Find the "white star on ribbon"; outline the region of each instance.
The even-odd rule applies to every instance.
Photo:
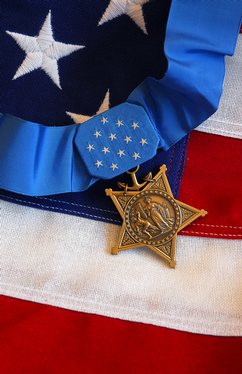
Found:
[[[102,117],[101,121],[102,123],[103,124],[109,123],[108,122],[108,118],[106,117]]]
[[[85,115],[73,113],[71,112],[66,112],[66,114],[70,116],[76,124],[77,123],[83,123],[92,118],[96,115],[98,115],[106,111],[110,108],[110,101],[109,96],[110,98],[109,89],[106,93],[104,98],[99,108],[96,113],[92,116]],[[108,119],[105,117],[104,116],[101,120],[102,123],[104,124],[108,122]]]
[[[89,152],[90,152],[95,149],[93,144],[88,144],[87,148]]]
[[[119,157],[125,156],[125,151],[123,150],[120,150],[116,153],[120,156]]]
[[[140,143],[142,144],[143,147],[145,144],[148,144],[147,139],[141,138],[141,139]]]
[[[130,126],[135,130],[137,129],[135,128],[139,128],[139,126],[138,122],[132,122],[134,123]]]
[[[141,158],[139,154],[139,153],[134,152],[133,156],[132,157],[136,160],[139,158]]]
[[[109,137],[111,141],[116,140],[117,139],[116,134],[110,133],[110,136]]]
[[[105,153],[110,153],[109,147],[105,147],[104,145],[104,149],[103,147],[102,152],[104,152],[105,156],[107,154]]]
[[[96,138],[101,137],[101,132],[96,130],[94,134],[94,135]]]
[[[124,140],[126,143],[127,144],[132,141],[132,138],[130,136],[126,136]]]
[[[76,51],[85,47],[81,45],[67,44],[60,42],[54,40],[51,22],[51,12],[50,10],[37,36],[31,36],[9,31],[5,32],[12,37],[23,51],[27,54],[14,75],[13,80],[18,78],[39,68],[43,70],[57,86],[61,89],[60,80],[57,61],[62,58]]]
[[[112,168],[113,172],[115,169],[118,169],[118,164],[114,163],[111,163],[113,164],[109,167]]]
[[[118,128],[119,128],[119,127],[124,125],[122,120],[118,120],[116,124],[117,124]]]
[[[104,166],[103,165],[102,161],[98,160],[97,160],[95,164],[98,169],[100,166]]]
[[[147,31],[144,18],[143,11],[143,5],[149,2],[151,0],[111,0],[102,17],[98,24],[99,26],[111,20],[124,14],[125,14],[131,18],[142,31],[146,34],[148,34]]]

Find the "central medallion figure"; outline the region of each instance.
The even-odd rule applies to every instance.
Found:
[[[165,194],[159,191],[148,191],[139,194],[132,199],[131,200],[129,206],[129,215],[127,216],[127,226],[131,235],[137,237],[148,242],[159,242],[162,238],[163,240],[171,234],[175,234],[174,228],[176,219],[176,215],[174,203],[176,202],[166,198]]]

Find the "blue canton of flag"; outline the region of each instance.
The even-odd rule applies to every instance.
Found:
[[[34,122],[52,126],[59,126],[85,122],[93,116],[123,102],[134,88],[148,75],[160,79],[166,70],[167,64],[163,50],[163,42],[170,3],[170,0],[138,0],[132,1],[122,0],[118,2],[109,0],[85,0],[79,1],[61,0],[32,1],[22,0],[1,0],[0,15],[0,43],[1,47],[0,66],[0,112],[10,114]]]

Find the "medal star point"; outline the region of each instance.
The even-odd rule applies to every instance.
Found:
[[[178,232],[200,217],[204,217],[207,213],[204,209],[200,210],[175,199],[172,193],[166,174],[166,166],[162,165],[158,173],[152,178],[144,178],[144,182],[139,184],[135,174],[138,168],[133,172],[129,172],[134,182],[133,186],[125,185],[124,191],[114,191],[110,189],[105,190],[107,196],[111,198],[119,213],[123,221],[119,235],[117,246],[111,249],[111,254],[117,254],[121,251],[141,247],[147,247],[159,255],[168,262],[171,268],[174,268],[176,264],[175,258],[176,240]]]

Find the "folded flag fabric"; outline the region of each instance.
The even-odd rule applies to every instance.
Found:
[[[242,178],[241,168],[242,158],[242,140],[210,134],[200,133],[194,131],[191,136],[188,148],[186,162],[179,195],[179,199],[190,202],[196,206],[205,206],[209,213],[204,219],[194,222],[183,230],[180,234],[189,235],[202,236],[225,239],[242,239],[242,211],[240,208],[242,204],[241,184]]]
[[[241,277],[242,261],[240,240],[230,240],[184,236],[178,236],[176,255],[177,265],[175,270],[171,269],[155,254],[146,248],[135,249],[112,256],[109,249],[117,242],[119,227],[113,224],[41,210],[1,201],[1,255],[0,294],[87,313],[96,314],[202,334],[233,336],[242,336],[241,313],[241,296],[242,290]]]
[[[118,218],[101,192],[107,185],[112,186],[126,176],[118,176],[110,181],[99,181],[85,192],[35,197],[29,197],[2,190],[1,213],[1,249],[0,294],[33,301],[35,304],[0,296],[0,335],[3,342],[0,349],[0,371],[11,373],[40,372],[105,373],[109,372],[168,373],[240,373],[241,327],[241,241],[241,230],[239,204],[241,144],[239,140],[208,134],[192,133],[187,148],[188,138],[184,138],[166,151],[160,147],[155,157],[142,165],[140,177],[150,170],[156,171],[160,163],[166,162],[173,193],[177,196],[182,182],[179,197],[189,203],[208,209],[209,213],[204,222],[194,222],[178,239],[177,255],[179,264],[174,273],[159,261],[154,254],[142,249],[128,252],[114,258],[110,254],[110,247],[116,240]],[[179,106],[183,99],[183,74],[177,82],[161,79],[167,67],[160,42],[164,37],[170,2],[148,1],[130,2],[94,1],[84,17],[82,10],[91,4],[85,0],[77,3],[48,1],[42,3],[22,1],[15,16],[12,4],[2,1],[4,32],[0,35],[5,56],[9,68],[1,80],[5,89],[1,92],[0,101],[4,124],[7,112],[17,117],[43,125],[64,125],[66,129],[86,121],[95,114],[108,119],[102,112],[124,101],[135,87],[148,75],[155,77],[151,85],[166,82],[181,94],[168,96]],[[207,10],[211,3],[216,4],[218,17],[225,17],[220,35],[222,44],[227,36],[232,40],[234,33],[226,33],[226,19],[221,2],[172,1],[179,14],[182,6],[190,15],[193,4],[206,6],[209,24],[217,18]],[[134,106],[145,88],[149,113],[156,109],[158,118],[149,117],[150,123],[158,122],[162,125],[161,110],[153,101],[151,90],[157,98],[158,91],[146,81],[130,97]],[[226,121],[225,135],[234,133],[233,112],[237,115],[236,135],[241,124],[238,107],[224,96],[225,109],[218,122]],[[42,45],[34,45],[44,19],[51,20],[53,33],[42,27],[59,51],[57,56],[51,49],[43,56]],[[83,69],[77,54],[85,51],[83,58],[87,65],[92,60],[95,66],[93,74]],[[186,70],[192,70],[200,51],[192,48],[194,61],[187,61]],[[178,23],[178,31],[174,40],[178,41],[187,30]],[[90,37],[90,26],[97,27],[101,38]],[[194,86],[190,92],[195,100],[202,93]],[[31,46],[40,50],[25,51],[30,40],[22,35],[32,37]],[[179,122],[184,124],[185,112],[178,110]],[[199,16],[193,24],[195,36],[199,29]],[[117,118],[116,129],[123,129],[122,119]],[[135,121],[131,121],[129,130],[139,130]],[[209,83],[218,88],[217,74]],[[24,207],[19,204],[50,210],[49,212]],[[57,23],[64,12],[66,22]],[[51,211],[81,216],[76,217],[55,213]],[[100,49],[98,54],[93,53],[98,43]],[[14,59],[7,59],[9,49]],[[33,53],[42,54],[41,67],[39,57]],[[67,140],[63,138],[61,153]],[[205,236],[210,238],[196,238],[192,235]],[[233,95],[238,97],[239,85]],[[176,42],[179,51],[184,47]],[[161,132],[156,123],[158,138]],[[232,116],[225,117],[226,109]],[[231,20],[232,10],[226,16]],[[80,43],[80,33],[85,36]],[[192,101],[185,108],[195,105]],[[160,19],[164,20],[161,31]],[[28,14],[29,23],[24,22]],[[235,2],[229,2],[232,9]],[[101,153],[109,154],[107,149]]]
[[[119,374],[128,373],[151,374],[163,373],[168,374],[205,374],[209,373],[224,374],[235,374],[241,372],[241,356],[242,338],[209,336],[189,333],[153,326],[71,311],[5,297],[0,297],[0,315],[2,323],[0,327],[0,338],[5,343],[0,345],[0,370],[7,374],[33,372],[37,374],[46,373],[54,373],[65,374],[69,372],[76,374],[83,373],[96,373],[101,374],[114,373]]]

